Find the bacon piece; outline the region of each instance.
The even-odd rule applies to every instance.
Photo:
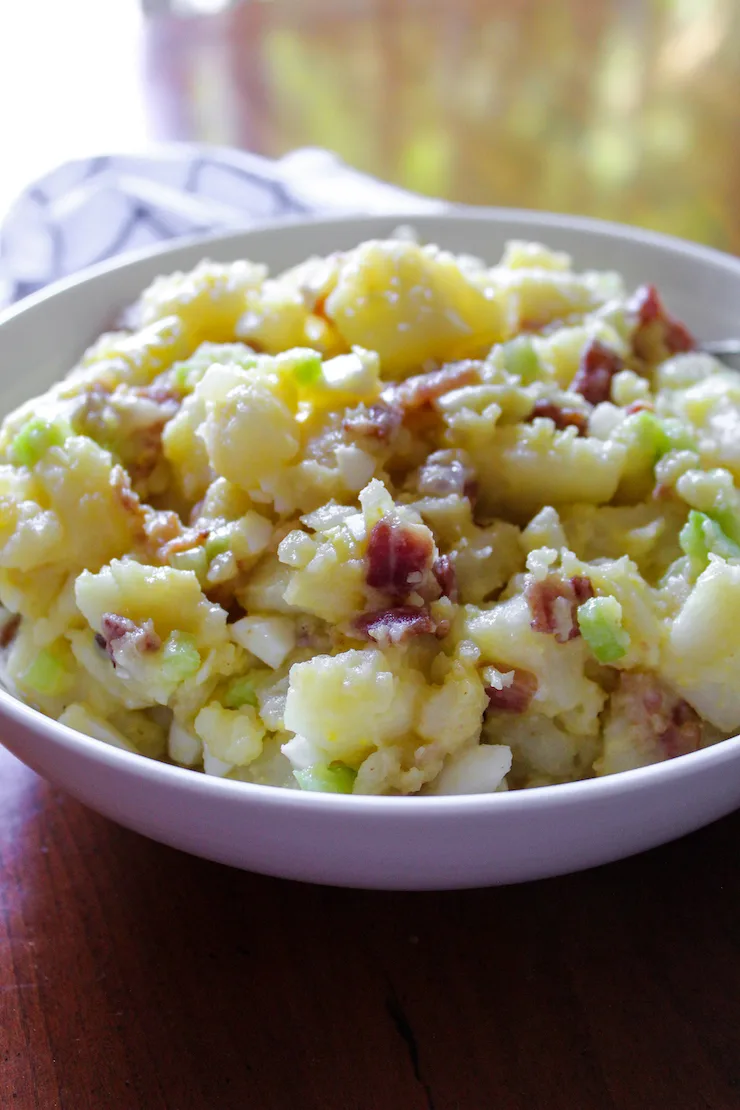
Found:
[[[209,529],[191,528],[184,529],[180,535],[175,537],[164,544],[159,552],[161,558],[165,563],[171,555],[196,547],[203,546],[209,535]]]
[[[353,620],[353,627],[355,631],[384,647],[403,643],[416,636],[424,634],[437,634],[438,628],[428,610],[411,606],[401,606],[362,614]],[[447,626],[444,631],[449,631],[449,625],[445,622]]]
[[[557,642],[564,643],[579,636],[580,632],[577,620],[577,607],[595,594],[589,578],[582,576],[575,576],[569,579],[563,579],[555,575],[548,575],[544,580],[530,580],[525,589],[524,593],[532,614],[531,626],[533,630],[554,636]]]
[[[579,605],[594,597],[594,592],[592,584],[589,578],[585,576],[572,576],[569,580],[570,586],[572,590],[577,604]]]
[[[137,518],[137,523],[143,524],[144,512],[139,497],[131,488],[129,476],[122,466],[117,464],[112,467],[110,475],[110,483],[120,503],[126,512]]]
[[[696,750],[700,747],[702,735],[701,722],[699,716],[685,700],[679,699],[670,711],[670,721],[667,726],[658,737],[658,743],[665,753],[667,759]]]
[[[495,710],[517,714],[522,714],[527,710],[538,687],[538,681],[535,675],[528,671],[517,668],[508,668],[513,671],[513,680],[509,686],[503,686],[501,690],[491,686],[486,686],[485,691],[489,699],[488,710]],[[498,669],[503,673],[507,673],[507,668],[502,666]]]
[[[638,400],[631,403],[627,406],[625,411],[627,415],[632,415],[643,411],[654,412],[654,406],[651,402],[644,400]]]
[[[642,285],[635,293],[628,303],[628,309],[637,316],[637,325],[633,335],[632,344],[635,354],[651,362],[656,358],[655,346],[662,344],[669,355],[694,350],[696,346],[694,338],[684,324],[670,315],[666,309],[655,286],[651,285]]]
[[[432,538],[428,531],[404,524],[392,518],[384,517],[375,524],[370,533],[367,551],[368,566],[366,580],[368,585],[400,598],[404,597],[422,583],[425,572],[430,566],[433,550]]]
[[[147,515],[144,531],[148,540],[157,548],[173,540],[182,534],[182,524],[177,514],[171,510],[155,510]]]
[[[610,715],[612,722],[618,722],[620,730],[630,734],[640,756],[640,765],[657,762],[695,751],[701,747],[702,729],[700,718],[690,705],[667,687],[653,674],[637,671],[620,672],[619,683],[610,700]]]
[[[431,405],[437,398],[454,389],[479,381],[480,362],[473,360],[464,360],[448,364],[430,372],[412,377],[391,386],[382,394],[383,400],[392,405],[398,406],[405,412],[414,410]]]
[[[0,629],[0,649],[6,648],[11,644],[15,637],[21,621],[21,616],[18,614],[8,615],[8,618]]]
[[[426,496],[446,496],[452,494],[467,496],[466,491],[475,492],[476,483],[475,472],[460,459],[452,456],[450,452],[445,450],[432,453],[420,469],[417,485],[419,493]]]
[[[143,654],[156,651],[161,647],[161,641],[154,629],[153,623],[150,619],[142,623],[138,623],[115,613],[105,613],[101,621],[101,632],[95,634],[95,641],[102,649],[106,650],[115,668],[116,665],[115,650],[126,647],[132,646],[139,652]]]
[[[390,441],[402,422],[402,413],[400,409],[384,404],[378,404],[367,407],[361,406],[347,412],[342,422],[343,429],[351,435],[361,436],[376,439],[382,442]]]
[[[545,417],[551,419],[560,431],[569,426],[575,426],[579,436],[587,434],[588,418],[584,413],[566,406],[560,406],[547,400],[541,399],[536,402],[529,418],[530,421],[538,417]]]
[[[134,388],[132,392],[136,395],[157,405],[161,409],[157,419],[165,423],[175,415],[179,409],[182,400],[181,396],[170,388],[161,384]]]
[[[438,584],[443,595],[449,598],[451,601],[456,602],[458,598],[458,588],[455,567],[449,555],[442,555],[432,564],[432,572]]]
[[[618,354],[595,338],[588,344],[581,357],[579,368],[570,387],[571,391],[579,393],[592,405],[596,405],[609,399],[612,379],[615,374],[624,368],[624,362]]]

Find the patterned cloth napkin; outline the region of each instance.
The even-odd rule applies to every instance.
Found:
[[[53,281],[121,253],[165,240],[210,231],[249,227],[269,219],[310,214],[435,212],[447,207],[444,202],[415,195],[354,170],[329,151],[312,148],[298,149],[277,161],[227,148],[178,144],[158,147],[151,153],[92,157],[64,164],[27,188],[11,207],[0,227],[0,306],[15,301]]]

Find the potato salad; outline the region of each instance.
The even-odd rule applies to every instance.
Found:
[[[230,779],[308,791],[390,795],[480,793],[549,785],[625,771],[695,751],[740,729],[740,377],[703,353],[651,285],[627,290],[615,272],[575,272],[568,256],[534,243],[512,242],[494,266],[398,235],[303,263],[275,277],[254,262],[201,263],[191,272],[158,278],[60,382],[7,417],[0,432],[0,632],[4,682],[19,698],[75,730],[128,751]]]

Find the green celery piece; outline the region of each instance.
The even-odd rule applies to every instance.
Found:
[[[61,659],[50,649],[42,649],[28,667],[22,677],[22,683],[35,693],[44,696],[58,696],[66,692],[72,683],[73,677]]]
[[[669,449],[668,442],[661,420],[652,412],[643,410],[627,418],[627,424],[637,444],[648,453],[653,455],[656,462]]]
[[[228,709],[238,709],[244,705],[257,706],[258,702],[253,680],[248,676],[240,676],[230,680],[221,699],[221,704]]]
[[[208,568],[208,559],[205,551],[203,547],[195,547],[182,551],[172,553],[169,558],[170,563],[174,569],[193,571],[199,579],[204,579]]]
[[[643,452],[645,457],[650,457],[654,463],[671,450],[682,450],[695,448],[695,443],[681,422],[672,418],[662,419],[649,410],[644,410],[627,417],[623,426],[625,438]]]
[[[302,791],[341,793],[348,794],[352,792],[356,775],[354,770],[340,763],[333,763],[328,765],[316,764],[304,770],[294,770],[293,773]]]
[[[170,633],[161,650],[161,666],[167,680],[176,683],[182,682],[193,676],[198,670],[201,664],[201,658],[196,646],[194,637],[178,630]]]
[[[303,357],[295,363],[292,369],[293,375],[297,384],[303,386],[309,386],[314,384],[322,378],[322,361],[320,355],[317,353],[312,356],[307,353],[305,357]]]
[[[681,548],[691,561],[692,570],[698,575],[705,569],[710,553],[718,555],[725,559],[740,558],[740,546],[727,535],[717,520],[702,512],[691,510],[686,523],[679,534],[679,543]]]
[[[256,365],[257,356],[248,346],[239,343],[227,344],[219,344],[207,342],[201,345],[188,360],[175,363],[170,372],[172,384],[181,392],[192,392],[209,367],[214,364],[235,364],[244,369],[250,369]]]
[[[736,545],[740,545],[740,517],[736,508],[731,506],[714,508],[707,514],[711,519],[719,528],[725,537]]]
[[[622,613],[621,607],[614,597],[595,597],[585,602],[577,608],[577,619],[581,633],[598,662],[605,664],[614,662],[625,655],[630,645],[630,636],[621,626]]]
[[[231,539],[231,530],[228,525],[212,532],[206,541],[205,548],[205,553],[208,561],[229,550]]]
[[[541,370],[541,364],[532,342],[528,336],[519,336],[503,344],[503,352],[505,369],[511,374],[519,376],[523,385],[527,385],[539,378]]]
[[[59,425],[45,420],[39,417],[35,417],[26,422],[13,440],[10,446],[10,459],[16,465],[32,468],[41,458],[50,447],[63,445],[66,436]]]

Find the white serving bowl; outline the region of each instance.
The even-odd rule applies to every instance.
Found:
[[[25,763],[97,811],[156,840],[223,863],[278,876],[339,885],[394,889],[442,889],[509,883],[570,872],[617,859],[669,841],[726,814],[740,805],[740,738],[657,765],[596,780],[494,795],[387,798],[306,793],[229,781],[161,763],[116,749],[50,720],[1,691],[0,735],[5,746]],[[83,350],[156,275],[193,267],[203,257],[224,261],[245,257],[266,262],[274,273],[307,257],[389,234],[400,220],[388,216],[287,224],[176,245],[105,265],[35,296],[0,318],[1,410],[3,414],[65,374]],[[740,327],[740,261],[699,246],[629,228],[583,219],[507,209],[415,218],[414,223],[425,240],[495,261],[508,238],[537,239],[572,254],[578,267],[620,270],[629,285],[655,282],[673,310],[702,338],[736,335]]]

